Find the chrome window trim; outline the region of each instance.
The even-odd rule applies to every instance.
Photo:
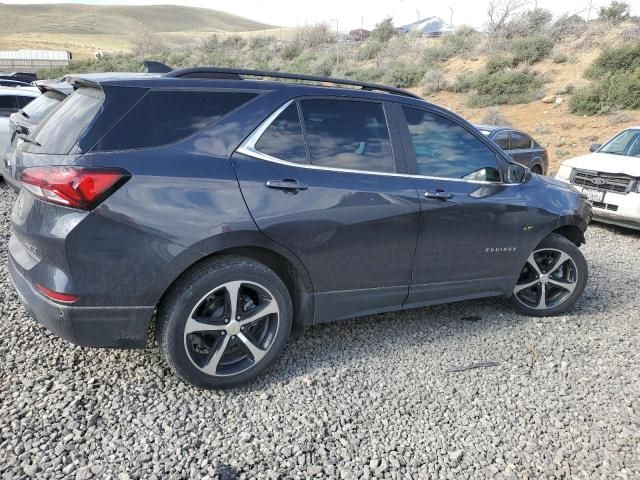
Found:
[[[264,153],[256,149],[255,145],[271,124],[286,108],[296,101],[295,98],[288,101],[277,109],[254,130],[241,144],[236,151],[250,157],[270,162],[293,167],[321,171],[327,171],[345,173],[351,173],[382,176],[437,180],[443,181],[462,182],[476,185],[501,185],[506,186],[521,185],[518,183],[509,183],[462,179],[443,177],[438,177],[401,173],[379,172],[313,165],[308,163],[302,164],[283,160]]]

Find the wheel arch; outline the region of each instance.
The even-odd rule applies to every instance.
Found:
[[[235,233],[217,238],[213,243],[206,242],[191,249],[200,252],[197,260],[176,268],[176,274],[165,288],[157,301],[156,306],[160,305],[168,295],[175,284],[188,273],[211,259],[225,255],[233,255],[247,257],[264,264],[276,273],[285,284],[291,296],[294,313],[294,334],[301,332],[305,326],[312,324],[314,319],[313,288],[310,276],[301,261],[286,249],[254,232]]]

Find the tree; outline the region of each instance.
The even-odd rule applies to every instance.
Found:
[[[134,54],[141,58],[158,53],[164,48],[163,40],[155,33],[145,29],[135,33],[131,39]]]
[[[616,24],[630,17],[630,7],[628,3],[621,1],[613,0],[608,7],[601,7],[599,11],[599,17],[603,20],[610,22],[608,23]]]
[[[376,25],[371,35],[374,40],[378,40],[382,42],[386,42],[392,38],[395,34],[395,29],[393,23],[392,17],[388,17]]]
[[[489,34],[496,35],[502,33],[506,25],[512,18],[515,12],[524,6],[527,2],[527,0],[490,0],[487,9],[487,13],[489,18],[488,25]]]

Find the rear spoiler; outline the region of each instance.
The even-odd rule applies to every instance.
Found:
[[[173,68],[163,63],[155,61],[145,60],[143,64],[145,68],[145,73],[167,73],[173,71]]]

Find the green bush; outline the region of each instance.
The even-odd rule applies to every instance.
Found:
[[[553,55],[552,59],[554,63],[558,64],[565,63],[568,61],[568,56],[566,53],[562,52],[558,52]]]
[[[437,92],[443,90],[446,86],[446,82],[443,71],[437,68],[433,68],[426,71],[423,76],[420,82],[421,94],[426,96]]]
[[[371,60],[375,58],[382,52],[385,47],[386,43],[379,40],[373,39],[368,39],[363,45],[357,52],[357,58],[360,60]]]
[[[640,109],[640,67],[633,72],[622,72],[606,75],[598,81],[584,88],[575,91],[570,100],[570,108],[573,113],[591,115],[623,109]]]
[[[360,68],[353,70],[345,72],[345,76],[363,82],[368,82],[377,83],[382,81],[383,73],[381,69],[373,67],[369,67],[365,68]]]
[[[280,55],[282,59],[286,61],[290,61],[296,58],[302,53],[303,49],[301,42],[297,41],[292,41],[285,44],[280,51]]]
[[[460,92],[469,92],[468,105],[472,107],[482,107],[505,104],[529,103],[535,99],[543,83],[536,73],[528,70],[505,70],[492,73],[485,71],[460,77],[451,89]]]
[[[142,72],[144,69],[142,62],[132,55],[114,55],[116,56],[97,59],[88,59],[80,61],[72,61],[67,66],[48,69],[43,69],[38,72],[38,77],[43,79],[50,78],[56,78],[66,74],[81,73],[106,72],[115,72],[119,71],[126,72]]]
[[[431,65],[446,61],[456,56],[465,54],[469,52],[473,46],[472,35],[455,33],[457,34],[446,34],[442,39],[440,45],[436,46],[431,46],[424,49],[423,54],[423,60],[426,64]]]
[[[485,68],[487,73],[491,74],[503,71],[514,66],[514,61],[513,57],[502,55],[495,55],[488,58]]]
[[[424,75],[425,71],[424,67],[415,63],[395,62],[387,67],[382,79],[386,84],[397,87],[402,88],[417,86]]]
[[[585,72],[585,76],[592,79],[597,79],[601,78],[605,75],[620,72],[631,72],[640,68],[640,42],[636,42],[619,48],[611,48],[605,49]]]
[[[541,35],[535,35],[537,36],[519,38],[513,41],[511,47],[511,51],[513,55],[514,61],[517,64],[525,63],[529,64],[533,64],[547,58],[551,52],[554,46],[553,41],[548,37]]]

